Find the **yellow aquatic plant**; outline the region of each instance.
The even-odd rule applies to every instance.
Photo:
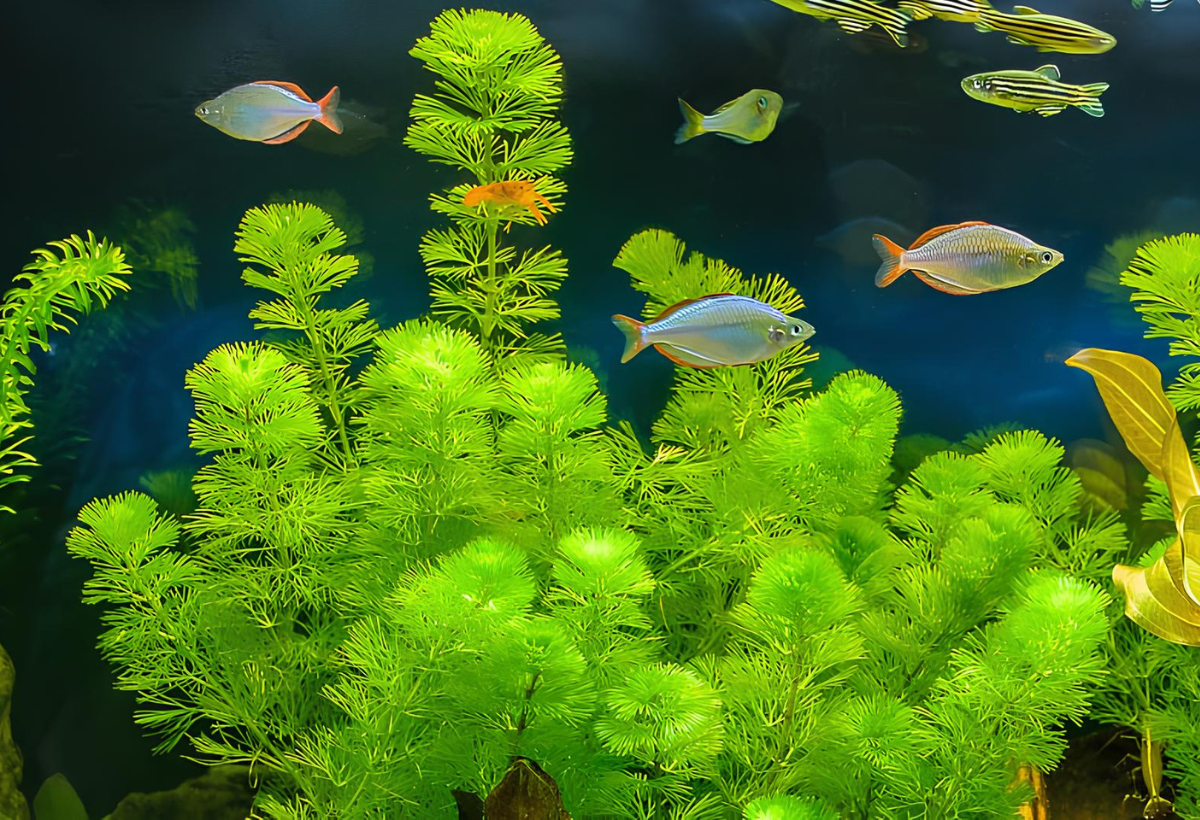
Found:
[[[1161,387],[1161,372],[1144,357],[1116,351],[1088,348],[1067,360],[1067,364],[1092,374],[1110,416],[1131,451],[1154,477],[1166,482],[1178,535],[1163,555],[1148,568],[1115,565],[1112,578],[1126,596],[1126,616],[1152,634],[1173,642],[1200,647],[1200,600],[1194,590],[1200,589],[1200,479],[1181,432],[1175,410]]]

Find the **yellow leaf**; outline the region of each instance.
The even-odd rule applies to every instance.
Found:
[[[1165,480],[1161,462],[1163,446],[1175,417],[1175,411],[1161,388],[1162,374],[1152,363],[1140,356],[1109,350],[1089,348],[1080,351],[1066,361],[1066,365],[1079,368],[1092,375],[1110,416],[1129,449],[1152,475]]]
[[[1126,597],[1125,615],[1150,633],[1170,642],[1200,647],[1200,607],[1196,607],[1179,589],[1176,579],[1183,577],[1183,563],[1180,545],[1176,540],[1162,558],[1149,568],[1141,568],[1118,565],[1113,568],[1113,581]]]

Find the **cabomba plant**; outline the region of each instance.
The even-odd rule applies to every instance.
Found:
[[[519,251],[501,242],[500,227],[503,223],[533,224],[534,218],[520,205],[469,207],[462,200],[472,187],[510,180],[528,180],[557,208],[566,187],[553,174],[569,164],[572,156],[571,140],[565,127],[553,119],[562,99],[562,66],[559,57],[525,17],[486,11],[447,11],[433,21],[429,36],[419,39],[410,53],[438,77],[433,94],[418,94],[409,113],[413,120],[404,143],[436,162],[452,166],[471,177],[430,199],[433,210],[451,217],[454,227],[429,231],[419,247],[432,283],[432,315],[452,326],[466,328],[477,336],[491,363],[497,366],[562,359],[562,336],[531,331],[528,325],[559,317],[558,305],[550,296],[566,277],[566,260],[550,247]]]
[[[6,496],[0,499],[0,513],[16,513],[8,498],[18,484],[29,481],[31,468],[38,466],[38,459],[24,449],[35,427],[27,397],[37,371],[34,356],[51,349],[51,332],[67,332],[81,315],[106,306],[118,292],[130,289],[125,278],[131,271],[120,248],[90,233],[84,238],[74,235],[34,251],[34,257],[13,280],[16,286],[5,293],[0,311],[0,489]],[[0,816],[18,819],[28,817],[28,807],[18,787],[22,776],[22,759],[9,731],[10,696],[15,673],[5,647],[0,646],[0,769]],[[0,573],[4,572],[10,557],[0,542]]]
[[[433,316],[380,330],[363,301],[335,308],[328,297],[357,274],[342,232],[314,205],[278,203],[247,212],[235,243],[247,284],[271,294],[252,311],[265,340],[219,347],[186,375],[196,403],[191,446],[212,459],[195,477],[196,511],[180,520],[137,492],[92,502],[67,544],[96,568],[84,597],[105,606],[101,649],[142,704],[136,718],[169,750],[184,741],[202,762],[249,762],[264,774],[255,816],[278,818],[455,817],[457,801],[486,797],[489,813],[537,793],[545,816],[667,818],[991,817],[1013,812],[1029,793],[1015,778],[1021,766],[1052,768],[1064,749],[1059,724],[1083,716],[1106,632],[1103,594],[1069,573],[1108,562],[1122,538],[1116,517],[1081,513],[1079,479],[1059,464],[1062,448],[1034,432],[1002,434],[976,454],[942,453],[925,460],[899,489],[888,483],[901,409],[895,392],[874,376],[852,371],[811,396],[802,371],[812,352],[798,347],[755,367],[681,373],[647,447],[632,426],[606,427],[607,405],[590,370],[567,362],[557,336],[535,336],[529,325],[558,314],[549,290],[566,274],[556,253],[501,246],[500,223],[521,214],[464,208],[461,184],[433,203],[456,223],[422,243],[435,297]],[[547,119],[558,99],[559,63],[526,19],[487,12],[446,12],[413,52],[439,74],[438,96],[417,100],[410,145],[473,173],[477,182],[549,173],[569,150],[561,127]],[[634,235],[615,260],[647,297],[646,316],[684,297],[732,290],[793,311],[803,302],[782,276],[751,277],[693,252],[662,230]]]

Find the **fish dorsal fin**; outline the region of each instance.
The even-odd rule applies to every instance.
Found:
[[[933,228],[927,231],[916,239],[910,246],[910,250],[915,249],[920,246],[941,235],[960,228],[990,224],[982,221],[969,221],[961,223],[946,225]]]
[[[1035,73],[1039,74],[1046,78],[1054,81],[1058,81],[1062,78],[1059,70],[1055,65],[1049,64],[1035,69]]]
[[[661,321],[683,308],[689,305],[719,296],[730,296],[736,294],[727,293],[717,293],[689,299],[682,300],[666,308],[648,324],[650,324]]]
[[[256,81],[252,84],[258,84],[278,87],[296,95],[305,101],[312,102],[311,98],[297,85],[293,83],[282,81]]]
[[[1014,7],[1014,12],[1018,15],[1025,16],[1042,14],[1040,12],[1028,6],[1019,5]]]

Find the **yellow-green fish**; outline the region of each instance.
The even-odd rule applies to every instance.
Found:
[[[899,47],[905,47],[908,43],[907,25],[914,17],[909,11],[893,9],[869,0],[772,0],[778,4],[795,11],[823,20],[833,20],[847,33],[861,33],[873,25],[881,26]]]
[[[667,358],[679,365],[695,368],[707,368],[752,364],[766,359],[811,337],[816,330],[807,322],[787,315],[767,304],[753,298],[731,294],[715,294],[695,299],[684,300],[666,309],[649,324],[620,314],[611,318],[625,336],[626,343],[621,362],[626,362],[652,344]]]
[[[878,287],[887,287],[906,270],[912,270],[919,279],[935,289],[958,295],[979,293],[1013,287],[1030,282],[1062,262],[1063,256],[1059,251],[1044,247],[1013,231],[983,222],[966,222],[932,229],[920,236],[907,251],[880,234],[873,237],[875,249],[883,261],[874,280]]]
[[[1026,45],[1035,46],[1039,51],[1084,54],[1097,54],[1107,52],[1116,45],[1116,37],[1084,23],[1066,18],[1041,13],[1029,6],[1015,6],[1013,16],[992,10],[984,11],[975,23],[975,28],[983,32],[1000,31],[1006,34],[1009,42]]]
[[[1032,71],[1012,70],[982,73],[969,76],[962,80],[961,87],[970,97],[988,103],[1012,109],[1019,112],[1036,112],[1045,117],[1059,113],[1069,106],[1074,106],[1094,117],[1103,117],[1104,111],[1099,97],[1110,86],[1106,83],[1075,85],[1060,82],[1060,72],[1055,65],[1045,65]]]
[[[762,89],[752,89],[739,97],[721,106],[706,117],[682,99],[678,100],[684,123],[678,130],[675,137],[675,143],[680,144],[704,133],[713,133],[741,144],[748,144],[761,141],[771,134],[783,105],[782,97],[778,93]]]
[[[982,12],[992,10],[990,3],[985,0],[900,0],[897,5],[911,14],[914,20],[923,20],[932,17],[948,21],[974,23],[979,19]]]
[[[337,114],[340,92],[335,85],[323,99],[315,102],[296,84],[282,81],[258,81],[235,87],[197,107],[194,112],[202,121],[237,139],[273,144],[284,143],[296,138],[315,120],[337,134],[342,134],[343,126]]]

